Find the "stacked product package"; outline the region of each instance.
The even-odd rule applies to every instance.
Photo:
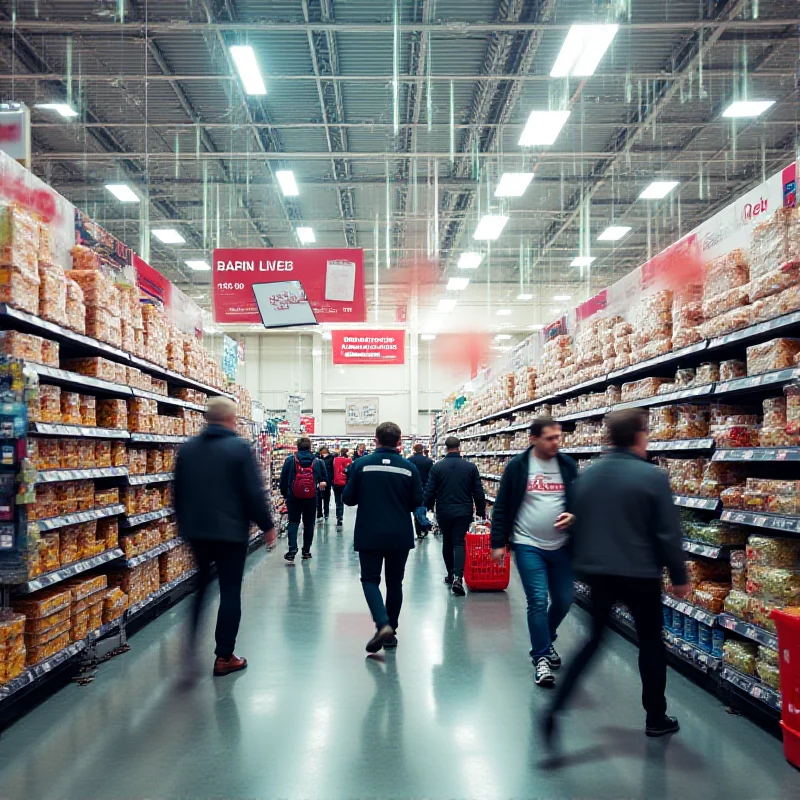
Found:
[[[0,301],[32,314],[38,314],[40,300],[38,260],[40,227],[36,219],[30,214],[14,205],[1,205],[0,210]]]

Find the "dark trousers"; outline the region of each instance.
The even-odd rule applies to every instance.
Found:
[[[361,571],[361,581],[364,594],[377,629],[379,629],[388,624],[397,630],[403,597],[402,583],[409,550],[392,551],[360,551],[359,556]],[[383,567],[386,585],[386,599],[385,604],[380,590],[381,572]]]
[[[346,486],[335,486],[334,484],[333,490],[335,501],[335,508],[337,521],[342,521],[344,514],[343,492]]]
[[[626,605],[634,619],[639,645],[639,668],[642,686],[642,703],[649,721],[655,722],[661,720],[666,712],[666,658],[662,635],[663,615],[661,603],[661,584],[659,580],[597,575],[586,580],[591,590],[592,635],[570,666],[558,687],[552,710],[556,712],[567,702],[581,674],[597,652],[614,604],[619,601]]]
[[[313,541],[317,502],[317,498],[301,499],[291,496],[286,498],[289,522],[287,532],[290,551],[297,551],[298,532],[301,520],[303,524],[303,552],[310,551]]]
[[[326,518],[329,517],[331,493],[331,488],[330,484],[327,484],[325,489],[317,488],[317,516],[319,517],[323,516],[323,511]]]
[[[442,547],[442,552],[448,575],[454,575],[458,577],[463,577],[465,558],[465,537],[472,522],[472,516],[447,519],[437,518],[443,540]]]
[[[205,540],[195,540],[190,543],[197,565],[199,577],[199,586],[195,596],[191,624],[191,643],[194,648],[204,594],[210,581],[211,564],[216,563],[220,594],[220,603],[218,612],[215,636],[216,640],[216,655],[223,658],[229,658],[233,655],[241,617],[241,588],[246,557],[248,548],[247,543],[234,543]]]

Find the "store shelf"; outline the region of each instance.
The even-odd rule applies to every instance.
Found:
[[[163,435],[148,433],[141,433],[135,432],[130,434],[130,438],[132,442],[141,443],[182,443],[188,440],[189,437],[172,435]]]
[[[756,678],[745,674],[727,664],[723,664],[720,674],[721,679],[729,683],[750,697],[763,703],[772,710],[781,713],[781,701],[779,693]]]
[[[730,547],[714,545],[698,542],[691,540],[683,539],[683,551],[713,559],[727,559],[729,556]]]
[[[714,384],[704,384],[704,385],[665,394],[659,394],[646,398],[623,402],[615,405],[608,410],[617,411],[635,408],[641,408],[679,402],[684,400],[700,398],[710,395],[714,389]]]
[[[790,461],[800,461],[800,447],[788,447],[784,448],[741,448],[719,449],[712,454],[712,461],[745,462],[767,462]]]
[[[179,578],[163,586],[144,600],[130,607],[126,613],[126,621],[130,621],[165,597],[169,593],[190,579],[198,572],[194,568]]]
[[[703,341],[684,348],[670,352],[654,358],[631,365],[631,366],[610,372],[607,376],[609,380],[613,380],[624,377],[632,376],[641,372],[649,371],[653,367],[671,364],[694,354],[700,353],[707,348],[708,342]]]
[[[146,552],[128,559],[124,563],[127,568],[133,568],[138,566],[176,548],[185,543],[182,539],[178,537],[174,539],[160,544]]]
[[[585,410],[561,416],[554,418],[558,422],[564,422],[585,419],[599,416],[603,416],[613,409],[604,405],[603,407]]]
[[[87,644],[85,639],[71,644],[43,662],[28,668],[19,676],[6,684],[0,687],[0,702],[5,701],[18,692],[48,676],[51,672],[74,658],[86,648]]]
[[[767,387],[784,385],[800,377],[800,368],[789,368],[719,383],[715,384],[714,391],[715,395],[752,391]]]
[[[662,604],[674,609],[698,621],[711,626],[715,625],[718,615],[712,613],[689,602],[675,598],[667,594],[662,594]]]
[[[762,338],[766,333],[770,338],[800,324],[800,310],[773,319],[750,326],[723,336],[711,339],[708,344],[708,350],[715,350],[739,343],[749,345],[752,341]]]
[[[650,441],[648,444],[648,452],[663,452],[680,451],[709,450],[713,449],[715,443],[713,438],[701,438],[697,439],[691,439],[667,441]]]
[[[526,451],[521,449],[519,450],[489,451],[482,451],[475,453],[464,453],[463,456],[468,458],[471,457],[481,457],[504,456],[516,456]]]
[[[106,507],[77,512],[57,517],[34,521],[29,524],[34,525],[38,525],[40,531],[51,531],[69,525],[78,524],[125,513],[125,506],[121,504],[114,504]]]
[[[37,577],[15,587],[19,593],[28,594],[53,585],[87,571],[124,557],[123,551],[119,548],[114,548],[96,556],[82,560]]]
[[[723,510],[721,517],[722,521],[758,527],[788,533],[800,534],[800,517],[742,511],[730,510]]]
[[[563,447],[559,449],[561,453],[572,455],[580,455],[584,454],[588,455],[593,454],[600,454],[609,449],[601,445],[585,445],[587,446]]]
[[[138,525],[164,518],[173,514],[175,510],[171,507],[124,517],[121,521],[120,525],[125,528],[134,527]],[[123,511],[124,514],[124,506]]]
[[[156,483],[168,482],[174,480],[174,473],[170,472],[166,472],[162,473],[157,473],[141,475],[128,475],[128,483],[131,485],[146,485]]]
[[[128,358],[131,364],[161,379],[184,386],[197,389],[211,395],[221,395],[229,398],[234,399],[234,395],[187,377],[142,358],[130,354]]]
[[[37,422],[31,422],[29,425],[29,432],[40,435],[97,438],[126,439],[131,438],[128,430],[93,427]]]
[[[121,618],[104,624],[98,628],[88,633],[87,638],[87,643],[91,644],[111,634],[119,631],[121,627]]]
[[[721,504],[719,498],[710,498],[679,495],[673,495],[675,505],[687,508],[711,511],[718,511]]]
[[[156,401],[158,403],[204,412],[207,408],[203,405],[189,402],[181,399],[136,388],[132,388],[132,392],[135,397],[139,397]]]
[[[92,389],[96,391],[101,391],[106,394],[129,397],[133,394],[130,387],[109,381],[79,374],[56,368],[32,363],[28,365],[38,374],[40,381],[44,379],[46,383],[50,382],[80,390]]]
[[[689,664],[700,669],[705,672],[719,669],[722,662],[720,658],[715,657],[710,653],[703,650],[694,644],[678,637],[665,629],[664,632],[664,638],[668,651]]]
[[[122,477],[129,476],[127,467],[109,467],[107,468],[66,469],[39,471],[37,477],[37,483],[40,484],[79,480]]]
[[[760,627],[747,622],[727,613],[721,613],[718,617],[718,625],[727,630],[732,631],[759,644],[774,650],[778,651],[778,640],[776,635]]]

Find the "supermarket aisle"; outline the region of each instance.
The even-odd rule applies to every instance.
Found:
[[[509,593],[451,598],[443,585],[438,541],[427,541],[411,555],[399,649],[380,660],[366,659],[363,647],[370,631],[349,534],[337,535],[332,525],[317,544],[314,560],[287,567],[280,551],[253,555],[247,575],[240,651],[251,660],[247,672],[215,681],[209,675],[192,691],[180,693],[174,685],[186,601],[137,634],[131,652],[103,666],[93,685],[67,687],[5,733],[0,744],[0,796],[7,798],[85,798],[530,797],[766,798],[800,797],[800,774],[784,763],[780,743],[743,718],[731,716],[709,695],[676,673],[670,673],[671,710],[679,716],[684,730],[671,741],[650,741],[643,736],[634,648],[615,635],[568,718],[569,767],[553,772],[543,768],[535,728],[546,694],[534,687],[525,652],[525,619],[516,579]],[[567,620],[560,646],[568,659],[584,629],[586,616],[577,609]]]

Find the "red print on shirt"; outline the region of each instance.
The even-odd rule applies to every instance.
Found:
[[[566,490],[564,483],[560,481],[548,481],[542,473],[536,475],[528,480],[527,489],[528,492],[562,493]]]

